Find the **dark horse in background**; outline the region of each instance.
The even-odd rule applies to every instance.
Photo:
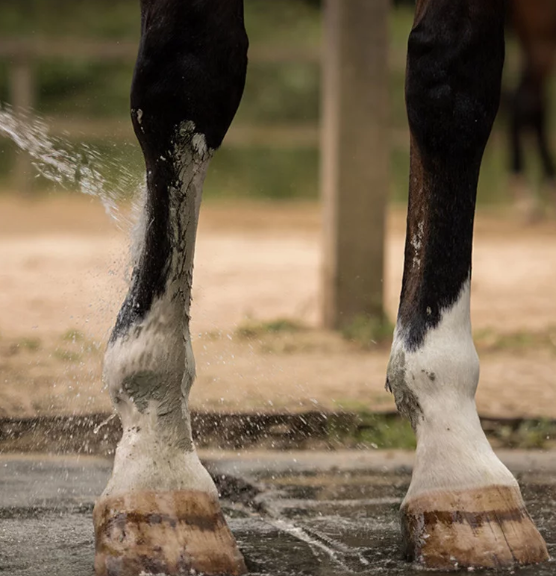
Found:
[[[510,123],[511,169],[513,176],[514,200],[524,216],[530,220],[538,219],[541,214],[539,198],[527,184],[524,175],[524,138],[528,132],[534,136],[542,164],[543,176],[543,184],[550,189],[553,203],[556,203],[556,169],[547,131],[548,118],[547,107],[548,84],[553,67],[556,50],[556,0],[508,0],[508,24],[517,37],[522,51],[523,58],[519,81],[509,100]]]

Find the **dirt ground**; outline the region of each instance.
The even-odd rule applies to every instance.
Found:
[[[380,345],[367,349],[318,328],[320,304],[320,243],[319,214],[317,205],[209,204],[203,206],[196,258],[193,321],[198,378],[192,393],[192,407],[199,410],[258,411],[323,409],[392,410],[393,401],[383,388],[389,346]],[[111,411],[111,406],[100,380],[102,350],[126,288],[128,233],[112,223],[96,199],[63,196],[31,201],[0,197],[0,416],[24,416]],[[556,222],[552,221],[524,229],[509,216],[478,214],[474,261],[472,317],[481,359],[481,381],[477,398],[480,412],[485,415],[506,416],[556,417]],[[401,209],[389,213],[385,289],[389,317],[394,320],[401,281],[405,215]],[[268,324],[278,319],[294,319],[296,326]]]

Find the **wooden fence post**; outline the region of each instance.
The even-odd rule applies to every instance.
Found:
[[[384,322],[383,287],[385,211],[389,182],[389,154],[387,106],[388,90],[388,30],[389,0],[327,0],[325,7],[325,27],[321,175],[324,226],[323,299],[323,319],[325,327],[342,330],[359,321]]]
[[[13,60],[9,68],[10,94],[12,107],[15,114],[23,114],[31,111],[34,106],[35,100],[35,85],[32,61],[24,56]],[[23,194],[30,194],[33,180],[33,168],[31,159],[26,152],[18,150],[13,171],[13,185],[17,191]]]

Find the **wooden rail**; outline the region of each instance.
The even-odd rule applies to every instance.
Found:
[[[130,62],[136,60],[138,45],[136,41],[114,41],[67,38],[55,39],[41,37],[26,39],[25,38],[0,38],[0,58],[13,61],[18,60],[35,60],[48,59],[71,60],[81,59],[85,60],[114,61]],[[298,62],[319,64],[321,57],[320,48],[299,48],[282,45],[270,46],[264,46],[252,45],[249,54],[249,60],[253,63],[289,63]]]
[[[25,59],[37,60],[46,59],[77,60],[75,59],[123,62],[133,62],[137,56],[138,42],[129,40],[119,41],[71,38],[71,37],[54,39],[45,37],[22,38],[18,37],[5,37],[0,39],[0,59],[14,60]],[[280,63],[307,63],[320,64],[322,60],[322,52],[321,47],[290,47],[286,45],[262,45],[252,44],[249,51],[249,63],[273,64]],[[388,59],[390,69],[403,71],[405,67],[406,51],[402,50],[390,50]]]
[[[250,125],[232,124],[223,145],[235,147],[303,148],[314,148],[320,146],[320,126],[314,122],[304,124],[264,124]],[[110,139],[118,141],[134,140],[132,125],[130,120],[117,118],[111,119],[92,119],[80,117],[60,116],[46,116],[43,121],[49,128],[49,133],[55,136],[74,138],[102,139],[109,135]],[[396,148],[406,148],[409,144],[409,129],[399,128],[390,130],[389,142]]]
[[[225,138],[224,145],[238,147],[261,147],[284,148],[317,147],[319,143],[319,127],[315,124],[290,124],[282,125],[276,124],[260,125],[255,126],[241,125],[233,125]],[[134,139],[133,132],[130,119],[94,119],[79,117],[48,116],[43,119],[51,134],[56,136],[77,137],[91,139],[99,139],[106,138],[108,134],[110,139],[122,141]]]
[[[35,37],[31,38],[5,37],[0,40],[0,58],[9,62],[10,99],[14,112],[31,110],[35,104],[35,63],[49,59],[66,61],[85,60],[91,61],[133,63],[137,54],[137,41],[116,41],[88,39]],[[317,125],[292,125],[254,126],[234,126],[226,138],[225,145],[236,146],[263,146],[277,148],[318,147],[319,143],[319,130]],[[109,138],[119,140],[131,140],[133,136],[130,121],[121,119],[92,119],[80,117],[53,117],[45,119],[54,135],[81,136],[88,138]],[[250,50],[250,62],[257,64],[302,63],[319,65],[321,59],[320,48],[298,48],[285,45],[275,46],[254,45]],[[30,160],[25,154],[19,154],[13,172],[15,181],[14,185],[23,192],[28,192],[32,186],[33,172]]]
[[[79,60],[132,63],[137,56],[137,42],[129,40],[119,41],[87,39],[35,37],[31,38],[5,37],[0,39],[0,59],[7,61],[10,67],[10,98],[14,111],[32,109],[35,104],[35,64],[43,60]],[[314,148],[320,146],[320,130],[317,123],[292,124],[250,125],[234,124],[223,143],[228,146],[239,147],[296,148],[305,147]],[[121,141],[134,140],[130,121],[126,118],[109,119],[60,116],[52,116],[44,119],[53,135],[97,139],[108,138]],[[320,65],[322,59],[320,47],[309,48],[290,47],[286,45],[271,46],[253,45],[250,50],[249,61],[257,64],[300,63]],[[23,191],[30,189],[32,179],[32,170],[29,159],[23,154],[18,156],[14,171],[15,185]],[[402,55],[390,53],[390,61],[396,60],[395,69],[403,65]],[[394,140],[406,141],[406,132],[394,135]]]

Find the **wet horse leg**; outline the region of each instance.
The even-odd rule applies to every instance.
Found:
[[[94,511],[96,547],[95,569],[98,576],[137,576],[141,574],[243,574],[247,569],[221,511],[214,483],[198,459],[192,440],[188,398],[195,374],[189,327],[194,246],[204,177],[214,150],[219,147],[235,114],[243,92],[247,62],[247,38],[243,24],[243,0],[142,0],[141,42],[131,92],[132,121],[145,158],[148,179],[141,237],[137,245],[130,290],[120,311],[104,359],[104,377],[123,426],[123,436],[116,451],[113,474]]]
[[[416,458],[412,481],[401,508],[402,536],[406,557],[430,568],[491,567],[539,562],[547,559],[546,545],[527,513],[516,480],[494,454],[480,426],[475,403],[475,395],[479,374],[478,358],[472,340],[469,308],[474,211],[480,163],[498,109],[504,52],[503,0],[419,0],[408,47],[406,99],[411,135],[410,188],[403,282],[399,311],[386,384],[393,391],[399,411],[409,417],[417,436]]]

